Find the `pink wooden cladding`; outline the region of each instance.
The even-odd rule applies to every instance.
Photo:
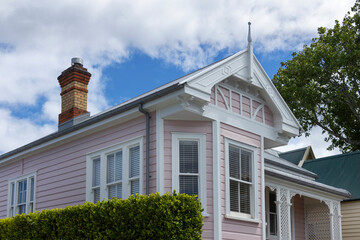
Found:
[[[8,186],[8,180],[29,173],[37,171],[36,194],[36,210],[56,208],[61,208],[66,206],[85,203],[86,195],[86,156],[88,153],[103,149],[112,145],[118,144],[135,137],[145,136],[145,117],[141,117],[77,140],[47,151],[40,153],[36,155],[0,168],[0,218],[6,217]],[[151,194],[156,191],[156,174],[155,149],[156,145],[155,130],[155,114],[151,113],[150,154],[150,181],[149,185]],[[145,137],[143,149],[145,157]],[[145,158],[144,160],[144,175],[145,173]],[[23,174],[21,165],[23,161]],[[144,176],[144,189],[145,187],[145,174]]]
[[[212,123],[203,121],[178,121],[164,120],[164,166],[165,172],[164,176],[165,192],[172,192],[172,149],[171,151],[172,143],[172,132],[195,133],[206,133],[206,170],[207,190],[206,188],[207,196],[207,211],[210,216],[204,218],[204,223],[203,230],[202,239],[213,239],[213,227],[214,229],[213,220],[213,185],[212,152]]]
[[[274,126],[274,121],[273,114],[270,109],[266,106],[265,107],[265,124],[270,126]]]
[[[252,118],[256,111],[255,121],[271,126],[274,126],[273,114],[270,109],[266,106],[262,107],[261,103],[246,96],[230,90],[219,85],[215,94],[215,87],[212,88],[211,97],[211,103],[221,108],[228,110],[227,105],[230,107],[232,112],[236,113],[248,118]],[[215,97],[216,94],[216,99]],[[265,121],[264,119],[265,116]]]
[[[254,146],[258,148],[258,154],[256,157],[257,162],[258,182],[258,198],[256,202],[258,206],[259,211],[258,218],[261,219],[261,188],[262,190],[261,181],[261,150],[260,152],[261,144],[261,140],[260,136],[251,133],[244,130],[233,127],[222,123],[221,126],[221,197],[222,219],[222,233],[223,239],[250,239],[248,240],[257,239],[261,239],[262,233],[261,224],[251,222],[229,219],[225,217],[226,211],[226,196],[225,189],[226,191],[225,174],[225,138],[227,138],[243,143]]]
[[[305,223],[304,204],[304,198],[299,196],[300,195],[296,195],[293,199],[294,209],[294,226],[295,236],[295,240],[304,240],[305,238]]]

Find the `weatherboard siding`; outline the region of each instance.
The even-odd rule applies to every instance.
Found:
[[[261,188],[262,190],[261,181],[261,137],[259,136],[241,129],[221,123],[220,129],[221,131],[221,188],[221,198],[222,220],[222,239],[240,239],[257,240],[261,239],[262,235],[262,228],[261,223],[257,223],[226,218],[226,191],[225,154],[225,138],[231,139],[248,145],[254,146],[258,148],[258,154],[259,155],[255,156],[257,163],[257,172],[258,176],[257,180],[258,184],[258,188],[256,204],[258,205],[258,219],[262,220],[261,219]]]
[[[216,85],[212,88],[210,100],[210,103],[220,108],[231,111],[244,117],[253,119],[258,122],[270,126],[274,127],[274,119],[273,114],[269,107],[253,99],[245,94],[229,89],[225,87]]]
[[[8,181],[10,179],[15,178],[27,173],[36,172],[37,176],[36,187],[36,210],[56,208],[62,208],[70,205],[81,204],[85,202],[86,196],[86,154],[103,149],[110,146],[124,142],[133,138],[143,136],[144,140],[143,150],[145,155],[145,117],[139,117],[132,120],[73,141],[63,145],[10,164],[0,168],[0,218],[6,217],[7,205]],[[156,192],[156,177],[155,148],[156,144],[155,127],[155,114],[151,114],[150,151],[150,192]],[[143,193],[145,193],[145,157],[144,159],[144,171],[144,176]]]
[[[15,178],[22,174],[22,161],[17,161],[19,162],[14,163],[1,167],[0,168],[0,218],[4,218],[7,217],[8,189],[8,180],[11,179]]]
[[[304,202],[304,198],[299,196],[300,195],[296,195],[293,199],[293,204],[294,222],[295,240],[304,240],[305,238],[305,219]]]
[[[353,201],[349,201],[343,202],[341,203],[342,225],[342,232],[343,240],[356,240],[360,239],[360,200],[357,200]]]
[[[212,161],[213,163],[212,140],[212,122],[204,121],[182,121],[164,120],[164,167],[165,171],[164,176],[164,187],[165,192],[171,192],[172,190],[172,132],[193,133],[206,133],[206,185],[207,207],[207,212],[210,216],[205,217],[204,220],[202,239],[213,239],[214,237],[213,200],[213,168]]]

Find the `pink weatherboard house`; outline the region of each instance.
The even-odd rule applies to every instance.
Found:
[[[0,217],[5,218],[16,214],[54,208],[58,208],[116,197],[125,198],[132,194],[166,193],[174,190],[192,195],[198,195],[204,209],[203,239],[284,239],[341,239],[340,201],[351,196],[347,191],[316,182],[316,174],[281,159],[271,148],[287,144],[290,138],[299,134],[301,127],[263,69],[253,53],[251,38],[249,33],[248,48],[224,59],[91,117],[87,110],[87,86],[91,76],[83,66],[81,59],[73,59],[72,66],[65,70],[58,78],[61,87],[62,111],[59,117],[59,131],[0,156]]]

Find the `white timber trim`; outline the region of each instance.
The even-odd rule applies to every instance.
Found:
[[[225,138],[225,147],[224,151],[225,155],[225,172],[226,202],[226,218],[228,218],[246,221],[253,222],[260,222],[259,218],[258,201],[258,172],[257,174],[258,166],[257,164],[258,160],[258,148],[255,146],[249,145],[229,138]],[[230,177],[229,166],[229,145],[233,145],[241,148],[251,152],[252,156],[251,162],[252,178],[250,199],[251,207],[250,205],[251,211],[251,215],[248,214],[233,212],[230,211],[230,186],[229,181]]]
[[[262,223],[262,239],[265,240],[266,240],[266,227],[265,204],[266,200],[265,195],[265,178],[264,161],[265,161],[264,154],[264,138],[265,137],[261,136],[261,204],[262,208],[261,211],[262,215],[261,219]]]
[[[93,175],[93,160],[100,158],[100,201],[104,199],[107,200],[108,198],[107,173],[107,160],[106,156],[117,151],[122,151],[122,197],[126,198],[130,195],[131,191],[129,172],[130,167],[129,158],[130,148],[137,146],[139,146],[140,169],[139,170],[139,194],[143,194],[143,188],[144,174],[143,169],[144,165],[143,142],[143,136],[139,136],[117,144],[86,154],[86,202],[93,202],[94,199],[94,195],[92,183]]]
[[[33,178],[34,180],[34,194],[32,202],[33,206],[33,211],[31,212],[35,212],[36,208],[36,189],[37,175],[37,171],[25,174],[24,174],[18,177],[8,180],[8,186],[7,213],[7,217],[16,216],[14,215],[18,214],[17,210],[18,200],[18,182],[26,179],[27,180],[26,201],[25,203],[26,207],[26,212],[29,213],[28,208],[31,203],[31,202],[30,198],[32,189],[31,188],[31,183],[30,179]],[[11,206],[12,195],[14,198],[14,204],[12,205]],[[10,186],[14,183],[14,189]],[[12,206],[13,208],[12,213],[10,212]]]
[[[204,208],[203,216],[209,216],[207,209],[207,197],[206,190],[207,192],[206,181],[206,133],[191,133],[175,132],[171,132],[172,138],[172,191],[177,190],[175,191],[180,192],[179,179],[180,170],[179,167],[179,144],[181,140],[185,140],[196,141],[198,142],[198,152],[199,156],[198,159],[199,183],[198,188],[199,194],[198,196],[202,205],[203,210]]]
[[[156,191],[160,193],[160,194],[164,194],[164,121],[162,117],[160,110],[156,111],[156,172]]]
[[[213,147],[213,200],[214,222],[214,240],[222,240],[222,226],[221,203],[221,170],[220,141],[221,143],[220,134],[220,121],[212,121]]]

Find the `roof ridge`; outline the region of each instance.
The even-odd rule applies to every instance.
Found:
[[[279,154],[285,154],[294,152],[306,149],[308,147],[304,147],[302,148],[294,149],[289,151],[283,152],[279,152]]]
[[[307,160],[303,163],[305,164],[315,162],[330,160],[343,157],[343,156],[347,156],[352,155],[360,154],[360,151],[353,151],[355,152],[350,152],[338,154],[324,157],[312,159],[311,160]]]

